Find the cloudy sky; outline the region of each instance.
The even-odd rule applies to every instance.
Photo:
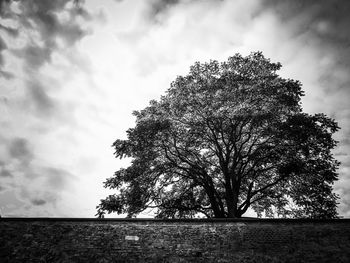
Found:
[[[102,187],[102,182],[121,166],[126,166],[128,162],[115,159],[111,145],[116,138],[125,138],[125,130],[134,125],[132,111],[145,107],[151,99],[158,99],[168,88],[177,75],[184,75],[195,61],[207,62],[211,59],[223,61],[237,52],[246,55],[253,51],[260,51],[274,62],[282,62],[281,76],[301,80],[306,95],[303,99],[303,109],[309,113],[322,112],[336,119],[342,129],[335,135],[340,144],[334,151],[335,157],[342,162],[339,171],[339,180],[335,185],[335,190],[341,197],[338,211],[341,216],[350,217],[350,33],[350,5],[344,0],[275,1],[271,0],[166,0],[126,0],[122,1],[104,0],[69,1],[30,0],[16,1],[0,0],[0,215],[5,216],[93,217],[96,213],[95,206],[110,192]]]

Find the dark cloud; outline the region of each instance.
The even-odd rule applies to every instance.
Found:
[[[40,67],[46,62],[50,62],[51,60],[51,53],[53,52],[53,48],[49,46],[39,47],[41,46],[35,45],[29,45],[19,50],[14,50],[13,53],[17,56],[24,59],[27,70],[36,70]]]
[[[314,38],[322,39],[321,44],[333,48],[335,52],[339,46],[348,50],[349,50],[350,42],[350,32],[348,29],[350,22],[350,16],[348,15],[350,11],[350,1],[336,0],[327,0],[307,1],[299,0],[295,1],[277,0],[265,0],[266,8],[272,10],[280,19],[282,23],[287,23],[293,21],[296,25],[293,29],[296,34],[301,34],[306,33],[310,35]],[[341,59],[345,64],[349,65],[350,61],[345,59]],[[343,53],[344,56],[350,57],[349,51],[347,53]]]
[[[296,36],[306,36],[314,41],[309,44],[317,44],[331,53],[331,54],[336,56],[336,63],[340,66],[345,67],[349,70],[350,64],[350,33],[349,28],[350,22],[350,18],[349,14],[350,10],[350,1],[336,0],[314,0],[308,1],[298,0],[294,1],[280,0],[264,0],[265,7],[273,11],[285,26],[292,25],[290,28]],[[324,79],[328,79],[328,76],[323,76]]]
[[[6,168],[2,167],[0,171],[0,177],[6,177],[11,178],[13,177],[12,173],[8,170]]]
[[[17,37],[19,33],[19,30],[11,27],[5,26],[1,24],[0,25],[0,29],[1,29],[5,32],[12,37]]]
[[[43,189],[39,191],[34,189],[30,189],[29,187],[22,187],[19,191],[19,196],[22,202],[28,203],[31,205],[27,206],[28,209],[32,205],[37,206],[41,206],[51,204],[56,204],[59,198],[59,193],[50,191]]]
[[[70,25],[66,25],[60,29],[60,34],[64,40],[65,40],[66,44],[70,46],[75,44],[78,41],[88,34],[88,31],[82,29],[79,25],[75,24],[68,24]]]
[[[348,1],[338,0],[312,0],[308,1],[300,0],[296,0],[292,1],[288,0],[264,0],[264,6],[270,8],[274,8],[282,18],[287,20],[293,17],[303,13],[308,13],[312,17],[316,17],[318,18],[323,17],[334,20],[339,20],[346,19],[350,7],[350,3]]]
[[[52,115],[55,108],[55,104],[53,100],[47,93],[45,89],[41,83],[37,81],[28,81],[27,85],[28,89],[28,98],[30,102],[34,108],[35,112],[38,116],[49,117]]]
[[[3,51],[7,49],[8,47],[4,39],[0,36],[0,78],[2,77],[6,79],[10,79],[12,76],[10,75],[12,74],[5,71],[1,70],[4,64],[4,62]],[[17,29],[0,24],[0,32],[3,31],[12,37],[17,37],[18,35],[18,31]],[[5,6],[6,5],[7,5],[9,1],[1,1],[0,4],[0,17],[2,17],[3,10]]]
[[[8,48],[7,47],[7,46],[4,40],[0,37],[0,52]]]
[[[9,72],[0,70],[0,77],[2,77],[8,80],[12,79],[14,78],[14,74],[13,74]]]
[[[179,0],[153,0],[155,1],[151,1],[151,2],[148,9],[146,13],[146,17],[149,19],[154,21],[155,22],[159,22],[162,20],[161,17],[162,15],[166,14],[167,11],[176,5],[181,1]]]
[[[86,20],[92,20],[93,18],[93,17],[84,7],[83,9],[82,2],[80,1],[75,1],[76,8],[70,10],[71,17],[80,16]]]
[[[2,54],[5,49],[6,51],[7,47],[7,46],[4,40],[0,37],[0,69],[4,63],[4,59]]]
[[[330,52],[336,59],[336,65],[349,69],[350,65],[350,33],[349,28],[350,22],[350,18],[349,14],[350,10],[350,1],[336,0],[301,1],[303,0],[294,1],[266,0],[268,7],[273,10],[276,15],[280,18],[281,22],[286,24],[291,23],[295,25],[292,29],[296,35],[304,35],[314,40],[310,44],[314,43],[318,45],[322,48]],[[328,79],[328,76],[323,76],[324,79]]]
[[[41,206],[46,204],[48,202],[43,199],[33,199],[32,198],[31,203],[36,206]]]
[[[156,15],[165,11],[175,5],[179,3],[181,1],[177,0],[155,0],[157,1],[153,1],[151,5],[151,11],[153,15]]]
[[[1,15],[6,12],[5,9],[6,11],[9,2],[11,2],[11,0],[0,0],[0,15]]]
[[[59,190],[63,190],[64,189],[68,186],[68,182],[76,177],[69,172],[63,169],[61,169],[50,167],[46,167],[48,168],[44,168],[43,173],[44,173],[46,178],[47,186],[53,189]]]
[[[8,148],[8,151],[11,157],[18,160],[22,163],[26,164],[30,163],[33,158],[33,154],[31,150],[29,148],[29,144],[26,138],[15,138],[11,140],[11,141]]]
[[[53,52],[58,49],[58,41],[61,40],[66,44],[65,48],[73,45],[89,33],[87,29],[83,29],[76,19],[81,16],[84,20],[89,20],[93,17],[86,11],[82,5],[83,1],[75,0],[58,0],[54,1],[40,0],[25,0],[17,1],[19,11],[16,13],[10,8],[13,1],[1,2],[2,10],[0,13],[1,17],[9,18],[20,25],[16,28],[0,25],[0,30],[8,33],[12,38],[16,38],[21,32],[25,32],[30,35],[31,42],[22,48],[18,49],[11,49],[14,54],[22,58],[26,61],[25,66],[28,71],[28,69],[37,71],[45,62],[51,62],[51,57]],[[3,40],[0,39],[0,66],[3,62],[1,55],[1,51],[8,48]],[[62,12],[69,13],[69,19],[66,21],[60,21],[58,14]],[[33,31],[38,33],[39,38],[35,40],[32,36]],[[5,77],[9,75],[1,74]]]
[[[30,20],[34,22],[38,28],[42,38],[46,43],[47,46],[52,44],[55,40],[56,36],[63,39],[70,45],[73,44],[84,36],[87,32],[79,26],[76,20],[77,16],[81,16],[85,18],[90,18],[89,14],[79,3],[82,1],[72,1],[76,4],[69,10],[71,16],[68,21],[62,22],[58,19],[57,13],[63,11],[70,0],[46,1],[48,0],[28,0],[21,2],[22,18],[23,24],[27,24]]]

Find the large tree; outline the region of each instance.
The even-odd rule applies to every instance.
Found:
[[[100,218],[106,213],[117,212],[132,217],[149,208],[153,208],[158,218],[190,218],[201,214],[210,217],[222,218],[227,217],[233,218],[242,216],[250,206],[259,215],[283,217],[336,218],[336,194],[332,193],[332,186],[337,177],[336,169],[339,164],[333,157],[331,151],[337,144],[331,135],[338,130],[337,122],[323,114],[310,115],[302,111],[300,99],[303,94],[300,82],[282,78],[275,72],[281,68],[280,63],[272,63],[259,52],[255,52],[246,57],[237,54],[222,63],[212,61],[203,64],[198,62],[191,67],[188,75],[177,77],[166,94],[157,101],[151,101],[149,106],[140,111],[135,111],[136,125],[127,131],[127,140],[116,140],[113,145],[116,157],[130,157],[131,165],[116,172],[113,177],[107,179],[103,186],[116,190],[117,194],[109,196],[101,201],[97,207]]]

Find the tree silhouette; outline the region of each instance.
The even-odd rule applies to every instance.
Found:
[[[115,212],[132,217],[149,208],[155,208],[156,216],[160,218],[190,218],[201,214],[210,217],[222,218],[226,217],[233,218],[241,217],[250,207],[261,216],[324,218],[336,217],[336,201],[338,197],[332,191],[332,184],[337,178],[336,168],[339,164],[332,156],[331,149],[335,147],[336,143],[332,136],[339,128],[334,120],[322,114],[310,115],[302,111],[300,100],[303,95],[300,82],[279,77],[275,72],[281,68],[281,63],[272,63],[259,52],[255,52],[246,57],[237,54],[222,63],[215,61],[202,64],[198,62],[191,67],[188,75],[177,77],[166,94],[158,101],[152,100],[149,106],[140,111],[135,111],[136,125],[127,131],[127,140],[116,140],[113,145],[116,157],[122,158],[127,157],[131,158],[131,165],[118,171],[104,183],[105,187],[117,190],[117,194],[111,195],[99,202],[97,215],[103,217],[105,213]]]

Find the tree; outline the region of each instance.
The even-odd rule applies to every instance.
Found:
[[[136,126],[127,130],[127,140],[116,140],[113,145],[116,157],[122,158],[131,157],[131,165],[127,168],[122,168],[104,182],[104,186],[119,191],[100,201],[97,214],[101,217],[107,212],[126,213],[130,218],[149,208],[155,208],[156,216],[160,218],[190,218],[201,214],[207,217],[234,218],[241,217],[250,206],[261,216],[324,218],[337,217],[336,206],[337,195],[332,192],[332,184],[337,178],[336,170],[339,164],[333,157],[331,151],[337,145],[332,136],[339,128],[334,120],[322,114],[310,115],[302,111],[300,99],[303,94],[300,82],[279,77],[275,72],[281,68],[281,63],[272,63],[259,52],[255,52],[246,57],[237,54],[222,63],[215,61],[202,64],[198,62],[191,67],[188,76],[178,76],[165,95],[158,101],[153,100],[145,109],[133,113],[136,117]]]

